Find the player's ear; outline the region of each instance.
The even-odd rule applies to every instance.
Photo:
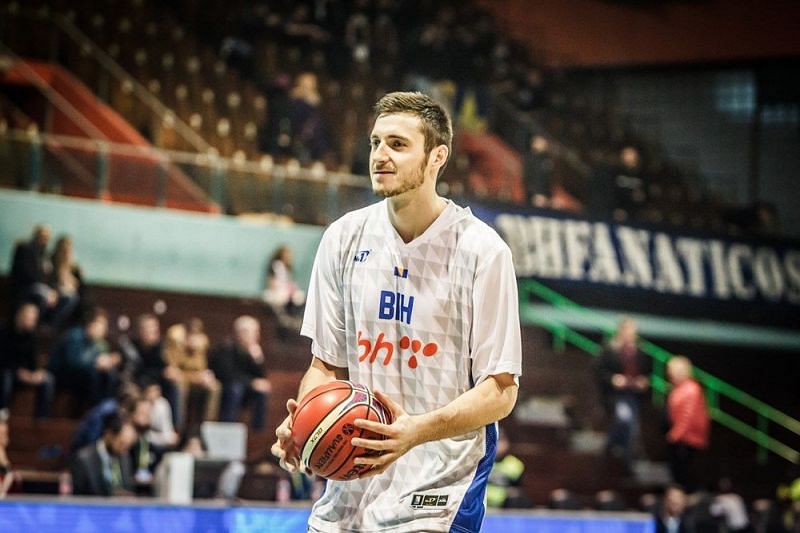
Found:
[[[446,162],[448,158],[449,151],[446,145],[439,145],[432,150],[429,159],[429,163],[434,167],[438,169],[442,167]]]

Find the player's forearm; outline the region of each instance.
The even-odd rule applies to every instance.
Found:
[[[314,357],[310,366],[302,378],[297,395],[297,401],[299,402],[307,392],[320,385],[339,379],[347,379],[347,369],[332,366]]]
[[[426,442],[459,436],[506,417],[514,407],[517,397],[518,387],[510,374],[501,374],[496,376],[491,376],[475,387],[467,391],[446,406],[428,413],[414,417],[418,427],[418,434],[419,444]]]

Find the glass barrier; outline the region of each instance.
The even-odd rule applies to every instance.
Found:
[[[325,225],[347,212],[375,201],[367,177],[328,172],[321,166],[302,168],[298,164],[276,165],[268,155],[257,162],[183,152],[160,150],[147,146],[124,145],[75,137],[45,134],[32,131],[8,130],[0,133],[0,185],[31,190],[135,204],[242,215],[286,218],[296,222]]]

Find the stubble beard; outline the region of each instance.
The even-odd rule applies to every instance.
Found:
[[[386,189],[388,188],[378,189],[373,185],[373,192],[378,196],[385,198],[392,198],[416,189],[422,186],[425,180],[424,172],[426,167],[427,157],[423,159],[422,163],[413,174],[403,181],[393,189]]]

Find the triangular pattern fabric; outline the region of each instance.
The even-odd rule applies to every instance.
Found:
[[[313,340],[314,355],[333,365],[348,368],[350,379],[386,393],[411,414],[420,414],[443,407],[468,390],[479,378],[501,372],[522,373],[515,282],[510,250],[495,232],[465,209],[451,203],[421,236],[404,244],[390,224],[385,201],[345,215],[327,229],[315,262],[302,333]],[[478,430],[459,437],[426,443],[409,451],[381,475],[348,482],[329,482],[326,492],[313,509],[310,526],[321,531],[379,531],[383,533],[414,531],[448,531],[486,451],[485,431]],[[490,333],[498,338],[483,339],[481,352],[471,352],[478,316],[504,316],[516,326]],[[493,283],[494,275],[509,281],[514,294],[494,294],[480,284]],[[411,505],[414,494],[429,496],[444,496],[437,505]],[[495,345],[516,347],[502,353],[490,348]],[[354,260],[364,249],[370,251],[364,260]]]

